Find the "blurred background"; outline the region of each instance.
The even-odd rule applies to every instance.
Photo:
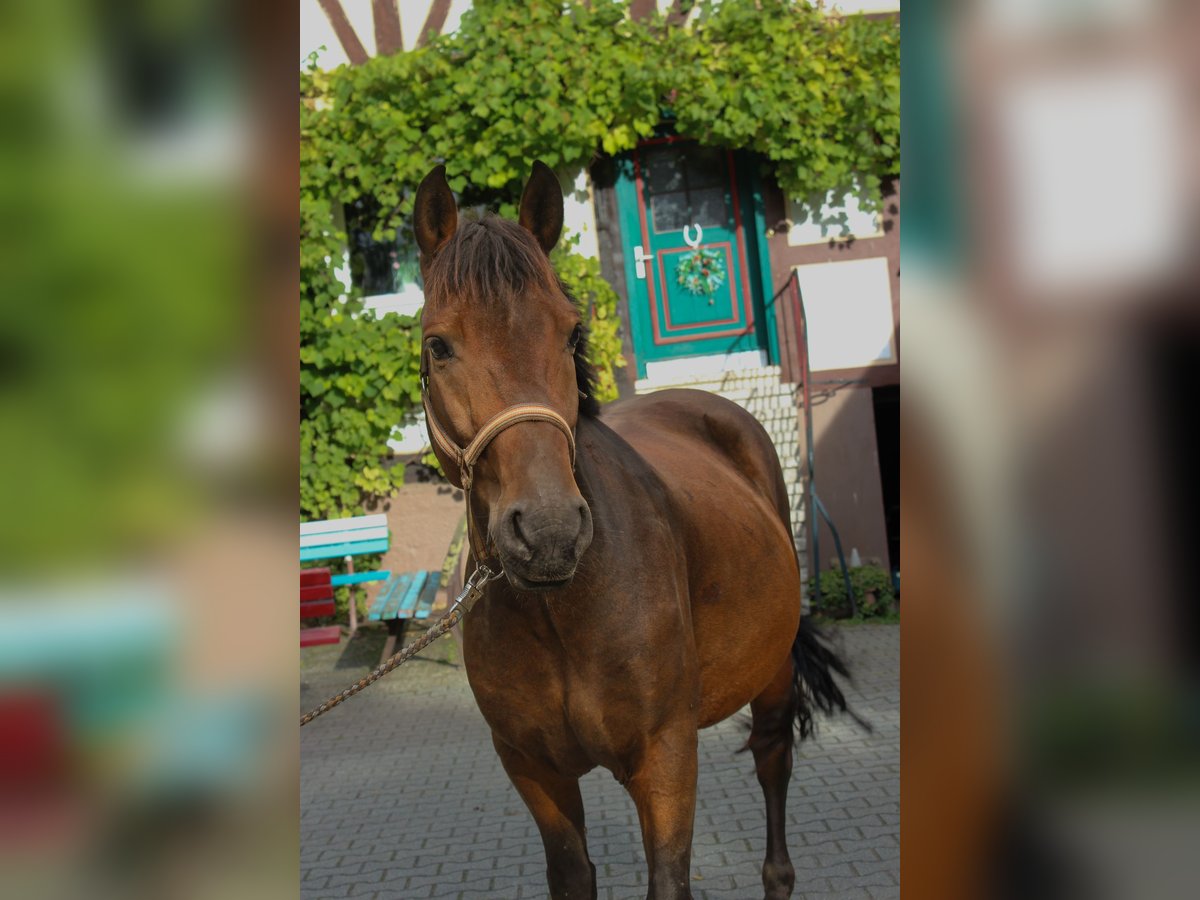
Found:
[[[264,599],[295,587],[296,453],[296,11],[290,4],[17,0],[0,11],[0,720],[0,891],[6,896],[292,896],[297,865],[296,647],[290,608]],[[1194,848],[1200,846],[1198,633],[1191,583],[1200,499],[1192,434],[1200,359],[1197,252],[1200,3],[1157,0],[906,2],[902,6],[905,221],[901,236],[907,340],[902,475],[908,612],[904,627],[903,884],[912,897],[1193,897],[1198,887]]]
[[[286,575],[294,592],[296,448],[296,7],[169,0],[17,0],[0,11],[0,564],[0,896],[291,896],[297,867],[296,628],[288,606],[271,602]]]
[[[1198,250],[1200,95],[1200,4],[1130,0],[941,3],[904,0],[902,106],[906,216],[901,236],[906,337],[902,470],[907,612],[903,628],[903,881],[905,892],[918,897],[1193,897],[1200,888],[1194,848],[1200,845],[1200,710],[1196,602],[1191,592],[1200,502],[1193,435],[1200,367],[1200,261]]]

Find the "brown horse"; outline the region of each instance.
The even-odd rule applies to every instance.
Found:
[[[785,842],[785,804],[795,728],[808,735],[813,703],[827,712],[846,704],[831,675],[846,669],[800,618],[801,585],[789,527],[789,504],[779,463],[769,436],[750,414],[719,396],[691,390],[665,391],[600,408],[594,399],[580,315],[547,260],[563,226],[563,200],[555,175],[538,161],[522,196],[518,225],[491,215],[461,221],[441,165],[424,178],[413,213],[427,298],[422,320],[428,411],[435,449],[452,483],[466,484],[477,557],[486,555],[506,577],[491,583],[464,625],[464,655],[469,681],[503,766],[541,830],[551,898],[596,898],[596,875],[588,853],[579,778],[597,766],[606,767],[633,797],[639,815],[650,880],[648,898],[691,898],[689,872],[697,776],[697,732],[751,704],[750,747],[766,801],[767,837],[763,881],[768,900],[790,897],[795,878]],[[472,467],[444,445],[466,446],[483,429],[493,435]],[[493,432],[496,417],[532,405],[545,412]]]

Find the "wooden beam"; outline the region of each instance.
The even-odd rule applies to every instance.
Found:
[[[366,62],[369,57],[340,4],[339,0],[318,0],[333,28],[351,64],[360,65]]]
[[[372,9],[377,56],[391,55],[403,50],[403,42],[401,24],[396,0],[372,0]]]
[[[449,11],[451,0],[434,0],[431,6],[415,46],[420,47],[424,46],[436,37],[441,34]]]
[[[682,0],[674,0],[666,15],[666,22],[668,26],[673,27],[681,26],[686,20],[688,15],[695,4],[690,4],[687,13],[682,10]]]
[[[620,324],[621,351],[627,366],[613,370],[619,396],[622,400],[634,394],[637,375],[637,360],[632,339],[631,318],[629,303],[629,290],[625,279],[624,254],[619,225],[619,211],[617,206],[615,188],[616,168],[612,157],[605,157],[594,164],[590,171],[594,201],[598,248],[602,274],[617,294],[617,313]]]
[[[652,16],[657,9],[657,4],[656,0],[633,0],[630,9],[630,15],[632,20],[637,21],[642,21]]]

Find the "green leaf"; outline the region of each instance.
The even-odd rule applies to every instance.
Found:
[[[335,277],[347,243],[339,204],[368,200],[381,208],[370,229],[386,242],[406,237],[416,186],[437,161],[448,164],[450,188],[465,197],[464,205],[480,205],[513,219],[529,163],[539,158],[569,181],[600,151],[619,154],[653,133],[666,113],[677,131],[712,145],[749,150],[770,165],[782,191],[797,198],[842,189],[857,178],[866,207],[878,202],[880,180],[899,173],[899,27],[895,18],[834,17],[796,0],[727,0],[703,3],[687,29],[631,20],[628,3],[534,0],[527,3],[475,3],[465,12],[457,31],[421,48],[326,72],[301,72],[301,510],[310,518],[352,512],[394,490],[401,467],[385,464],[389,432],[418,406],[419,323],[402,317],[360,315],[362,300]],[[553,255],[560,275],[589,317],[591,348],[603,397],[616,396],[614,371],[623,365],[616,297],[595,263],[572,252],[569,237]]]

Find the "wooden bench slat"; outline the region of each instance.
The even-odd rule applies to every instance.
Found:
[[[398,607],[399,601],[411,578],[411,573],[401,573],[384,586],[368,613],[368,618],[372,620],[382,620],[389,609],[393,610]]]
[[[300,646],[304,647],[327,644],[335,644],[340,642],[341,633],[338,625],[317,628],[301,629],[300,634]]]
[[[311,535],[301,535],[300,540],[300,547],[305,548],[348,542],[387,539],[389,535],[388,527],[384,526],[376,528],[335,531]]]
[[[414,615],[415,619],[427,619],[431,614],[432,607],[439,589],[441,581],[440,572],[431,571],[427,573],[427,578],[417,603]]]
[[[325,559],[350,555],[357,555],[386,552],[388,548],[388,539],[371,541],[353,542],[309,548],[301,548],[300,553],[300,562],[320,559]]]
[[[388,580],[391,576],[391,570],[378,570],[380,571],[359,572],[348,574],[337,575],[332,577],[331,582],[332,586],[336,587],[346,585],[373,581]]]
[[[400,618],[407,618],[404,612],[404,606],[416,580],[422,572],[409,572],[402,575],[402,583],[398,584],[390,599],[388,606],[383,610],[383,619]]]
[[[300,605],[300,618],[301,620],[323,616],[333,615],[335,612],[335,603],[333,599],[322,599],[318,600],[302,601]]]
[[[386,583],[376,595],[375,599],[367,609],[367,619],[374,621],[380,619],[382,610],[390,591],[392,585]]]
[[[330,569],[326,567],[316,567],[314,568],[302,569],[300,573],[300,583],[301,587],[305,587],[317,584],[330,584]]]
[[[316,601],[329,599],[333,597],[333,586],[329,583],[300,587],[300,598],[301,602],[308,601]]]
[[[411,582],[401,601],[396,617],[405,619],[413,618],[418,598],[428,576],[428,572],[423,570],[415,573]]]
[[[380,620],[384,609],[389,601],[392,592],[396,586],[396,581],[392,580],[381,588],[374,601],[367,610],[367,618],[370,620]]]
[[[304,536],[335,531],[340,531],[387,526],[387,514],[372,514],[370,515],[323,520],[300,523],[300,535]]]

